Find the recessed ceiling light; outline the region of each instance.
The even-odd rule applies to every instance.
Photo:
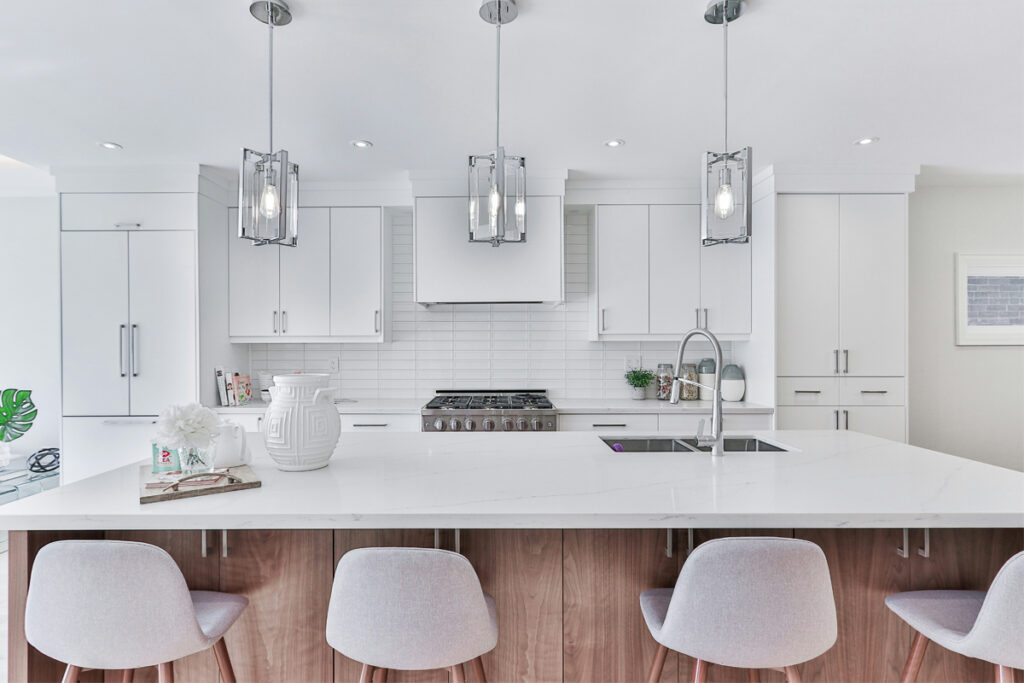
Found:
[[[362,149],[367,149],[373,147],[373,143],[368,140],[359,139],[351,141],[351,145],[357,148]]]
[[[103,141],[96,144],[102,148],[108,150],[122,150],[123,146],[115,142],[109,141]]]
[[[627,143],[622,139],[611,139],[604,142],[604,146],[611,148],[615,148],[623,146]]]
[[[879,137],[868,137],[859,139],[854,142],[855,145],[869,145],[879,141]]]

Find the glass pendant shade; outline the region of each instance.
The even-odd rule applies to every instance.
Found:
[[[750,240],[751,207],[750,196],[752,187],[751,164],[751,148],[747,147],[738,151],[721,153],[705,152],[703,156],[702,186],[701,236],[703,246],[730,243],[744,243]]]
[[[256,245],[277,244],[295,247],[297,243],[298,191],[298,165],[289,162],[287,151],[281,150],[273,154],[267,154],[243,148],[239,188],[239,237],[252,240]]]
[[[469,242],[487,242],[496,247],[503,243],[525,243],[526,236],[525,158],[505,155],[504,148],[500,147],[493,153],[488,155],[474,155],[469,157]],[[487,211],[481,216],[483,206]]]

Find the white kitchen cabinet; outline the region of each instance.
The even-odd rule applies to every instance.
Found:
[[[420,421],[421,415],[413,413],[406,413],[388,414],[384,413],[362,414],[346,414],[341,415],[342,432],[416,432],[421,431]]]
[[[228,211],[229,218],[228,253],[229,283],[229,337],[277,337],[280,329],[279,311],[280,307],[280,275],[279,245],[255,246],[253,242],[237,237],[237,208]]]
[[[149,460],[152,456],[151,440],[156,432],[156,417],[64,417],[62,421],[61,450],[61,483],[66,484],[134,462]]]
[[[588,431],[600,434],[614,434],[632,432],[654,433],[658,431],[658,414],[618,414],[596,413],[594,414],[559,414],[558,421],[558,430],[563,431]]]
[[[844,429],[861,432],[899,442],[906,442],[906,421],[905,408],[901,406],[848,406],[841,409],[841,420]]]
[[[701,305],[702,258],[707,250],[700,247],[700,206],[690,205],[651,205],[649,209],[649,299],[650,334],[680,335],[698,324],[697,312]]]
[[[198,223],[197,194],[190,192],[142,193],[62,193],[60,198],[61,208],[61,229],[65,231],[79,230],[196,230]]]
[[[783,430],[835,430],[841,428],[839,407],[808,406],[780,406],[776,407],[776,429]]]
[[[378,338],[383,328],[383,237],[381,209],[376,207],[358,207],[354,208],[331,208],[330,213],[330,296],[329,329],[331,336]]]
[[[154,415],[167,403],[196,401],[198,388],[197,361],[196,233],[187,231],[158,231],[150,232],[62,232],[62,359],[63,415],[70,416]]]
[[[718,336],[739,335],[749,335],[751,330],[751,247],[750,242],[741,244],[723,244],[700,248],[700,295],[704,326]]]
[[[649,248],[648,207],[644,205],[598,206],[596,251],[598,273],[597,286],[598,308],[598,330],[600,334],[645,334],[649,332]]]
[[[332,264],[332,237],[331,224],[332,210],[325,208],[302,208],[299,214],[300,220],[299,244],[295,247],[277,247],[280,260],[280,332],[282,337],[325,336],[331,334],[332,278],[334,270]]]
[[[670,414],[662,413],[658,415],[659,432],[668,432],[680,436],[695,435],[700,428],[700,421],[704,421],[704,434],[709,434],[711,427],[711,413],[702,414]],[[767,413],[725,413],[722,418],[725,431],[732,432],[746,430],[768,430],[772,428],[772,415]]]

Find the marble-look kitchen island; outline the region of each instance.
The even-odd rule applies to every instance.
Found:
[[[329,467],[306,473],[279,473],[256,443],[253,468],[264,482],[258,489],[145,505],[138,504],[138,465],[127,466],[0,508],[0,525],[10,530],[10,680],[58,680],[60,667],[25,644],[21,622],[32,559],[41,546],[60,537],[137,539],[163,546],[177,560],[192,588],[246,593],[251,606],[226,637],[241,681],[355,681],[359,666],[332,651],[322,636],[334,566],[347,549],[373,545],[439,546],[464,553],[499,606],[499,647],[485,659],[491,681],[642,681],[655,648],[639,614],[638,593],[653,587],[672,585],[691,545],[722,535],[768,534],[806,538],[820,544],[829,559],[840,620],[839,641],[829,653],[800,667],[805,680],[856,681],[896,680],[911,641],[911,631],[881,604],[887,593],[920,588],[986,588],[1003,561],[1024,547],[1024,474],[848,431],[753,433],[788,452],[728,453],[719,459],[696,453],[616,453],[592,433],[431,434],[427,433],[344,434]],[[920,681],[986,680],[992,668],[934,648],[928,651]],[[213,660],[201,654],[176,663],[177,680],[217,680]],[[671,656],[662,681],[686,680],[692,660]],[[445,681],[447,674],[394,672],[389,681]],[[712,666],[710,680],[746,680],[746,673]]]

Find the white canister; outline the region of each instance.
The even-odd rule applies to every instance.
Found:
[[[729,402],[741,401],[745,392],[745,380],[743,372],[741,368],[734,364],[728,364],[723,369],[721,387],[723,401],[731,401]]]
[[[713,390],[705,387],[713,387],[715,378],[715,360],[711,358],[703,358],[698,365],[698,382],[702,385],[699,390],[699,399],[704,401],[713,400]]]
[[[333,389],[328,387],[329,374],[295,374],[274,376],[274,385],[270,388],[271,401],[265,413],[261,431],[266,443],[267,452],[280,469],[286,471],[302,471],[316,469],[326,466],[337,445],[341,429],[340,417],[333,400]]]

